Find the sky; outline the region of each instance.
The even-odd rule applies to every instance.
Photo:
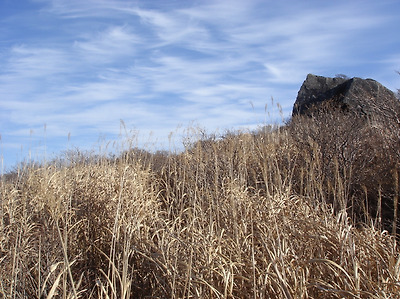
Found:
[[[126,144],[128,139],[136,146],[165,149],[178,146],[193,127],[209,133],[223,134],[226,130],[242,130],[253,129],[265,124],[281,122],[289,118],[298,92],[308,73],[332,77],[342,73],[350,77],[373,78],[395,92],[400,86],[400,75],[395,71],[400,70],[400,0],[339,0],[335,1],[297,0],[274,1],[264,0],[0,0],[0,152],[2,172],[23,161],[46,159],[72,149],[107,151],[120,142]]]

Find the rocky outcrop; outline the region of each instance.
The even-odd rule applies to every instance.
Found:
[[[293,115],[304,114],[312,114],[313,110],[318,108],[319,104],[328,102],[332,103],[334,107],[338,107],[344,110],[355,112],[360,115],[372,116],[382,111],[379,110],[393,110],[400,111],[400,102],[396,97],[394,93],[375,80],[369,79],[363,79],[355,77],[350,79],[341,77],[331,78],[309,74],[301,87],[293,108]]]

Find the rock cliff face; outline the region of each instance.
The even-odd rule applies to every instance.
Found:
[[[313,109],[318,109],[318,104],[330,102],[335,106],[347,111],[355,112],[360,115],[372,116],[377,113],[380,113],[381,109],[385,110],[390,109],[400,111],[400,102],[396,97],[394,93],[375,80],[369,79],[354,78],[350,79],[342,78],[331,78],[309,74],[301,87],[293,108],[293,115],[304,114],[308,114],[312,113]]]

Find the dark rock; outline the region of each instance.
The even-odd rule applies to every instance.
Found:
[[[371,116],[384,110],[393,110],[400,111],[400,102],[396,97],[394,93],[375,80],[356,78],[349,79],[342,77],[331,78],[309,74],[301,87],[293,108],[293,115],[304,114],[308,114],[313,113],[314,109],[318,109],[318,104],[331,102],[335,107],[339,107],[344,110],[355,112],[360,115],[364,115]]]

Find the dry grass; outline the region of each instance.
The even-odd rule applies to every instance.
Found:
[[[181,154],[158,153],[153,155],[133,149],[116,159],[83,157],[36,167],[27,165],[11,178],[2,177],[0,207],[0,297],[5,298],[396,298],[400,292],[400,253],[394,238],[368,223],[357,228],[353,227],[345,199],[350,177],[336,162],[336,170],[328,169],[332,184],[329,188],[321,177],[328,166],[318,157],[318,146],[310,147],[296,141],[296,135],[288,129],[265,130],[257,134],[243,133],[227,134],[223,139],[209,138],[193,143]]]

